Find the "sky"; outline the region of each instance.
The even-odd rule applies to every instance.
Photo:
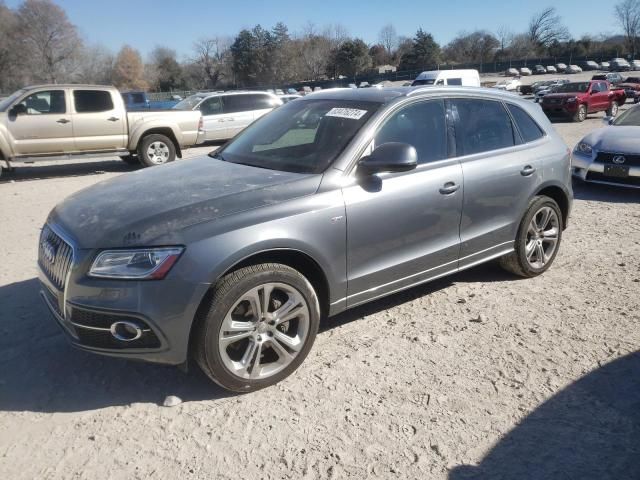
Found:
[[[368,43],[377,43],[379,29],[387,23],[393,24],[398,34],[410,37],[421,27],[432,35],[443,46],[460,32],[483,29],[495,32],[500,26],[506,26],[514,32],[524,32],[531,16],[547,6],[554,5],[572,35],[577,38],[584,34],[617,33],[619,29],[613,16],[614,2],[600,2],[585,0],[536,1],[524,0],[450,0],[429,1],[359,0],[279,0],[275,1],[237,0],[218,1],[210,0],[127,0],[53,0],[64,9],[71,20],[88,44],[100,43],[115,52],[128,43],[146,56],[158,44],[176,50],[180,57],[188,57],[191,53],[193,42],[199,38],[218,36],[233,36],[243,28],[250,28],[259,23],[269,29],[279,21],[284,22],[292,33],[299,31],[310,22],[319,27],[336,23],[343,25],[351,36],[360,37]],[[6,0],[7,5],[14,8],[20,4],[20,0]]]

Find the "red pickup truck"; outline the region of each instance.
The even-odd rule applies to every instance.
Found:
[[[571,117],[574,121],[581,122],[585,120],[588,113],[593,113],[603,111],[609,116],[614,117],[617,113],[618,107],[624,104],[627,98],[624,89],[612,89],[608,81],[593,80],[582,82],[574,82],[561,85],[552,93],[543,96],[542,107],[547,116],[561,115]]]
[[[617,87],[625,90],[627,97],[633,99],[634,103],[640,103],[640,77],[627,77],[623,82],[617,85]]]

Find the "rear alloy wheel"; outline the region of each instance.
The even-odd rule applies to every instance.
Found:
[[[143,166],[152,166],[159,165],[171,162],[175,160],[176,150],[172,141],[166,136],[159,134],[152,134],[143,138],[138,145],[138,157]]]
[[[584,105],[579,105],[578,109],[574,116],[574,121],[578,122],[582,122],[586,119],[587,115],[587,107]]]
[[[610,106],[609,109],[606,110],[606,116],[613,117],[615,117],[617,115],[619,107],[618,106],[617,102],[613,101],[612,101]]]
[[[206,318],[202,319],[196,334],[196,358],[200,366],[209,377],[224,388],[240,392],[248,392],[274,384],[286,377],[298,367],[307,355],[315,339],[319,322],[319,309],[318,300],[313,288],[303,275],[288,266],[277,264],[261,264],[240,269],[224,277],[216,287]]]
[[[562,215],[556,201],[544,195],[533,199],[520,224],[513,252],[501,258],[500,263],[503,268],[519,276],[526,277],[533,277],[541,274],[551,266],[557,254],[561,240],[563,227],[562,220]]]

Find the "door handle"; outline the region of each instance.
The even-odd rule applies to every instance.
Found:
[[[111,116],[113,117],[111,117],[106,120],[113,122],[115,122],[119,120],[119,118],[115,117]]]
[[[449,195],[455,193],[460,187],[460,185],[453,182],[446,182],[439,190],[440,193],[444,195]]]
[[[524,167],[520,172],[522,176],[531,176],[536,170],[535,168],[530,165],[528,165]]]
[[[57,123],[64,124],[70,123],[70,120],[68,120],[64,118],[57,120]]]

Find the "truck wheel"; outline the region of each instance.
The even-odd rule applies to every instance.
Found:
[[[606,110],[606,116],[613,117],[614,117],[617,115],[618,111],[618,104],[614,101],[612,101],[610,106],[609,109]]]
[[[152,134],[143,137],[138,146],[138,157],[143,166],[153,166],[175,161],[176,150],[172,140],[165,136],[160,134]]]
[[[573,118],[574,122],[582,122],[586,119],[587,115],[587,107],[584,105],[580,105]]]
[[[132,154],[130,155],[120,157],[122,161],[130,165],[140,165],[140,162],[138,156]]]

